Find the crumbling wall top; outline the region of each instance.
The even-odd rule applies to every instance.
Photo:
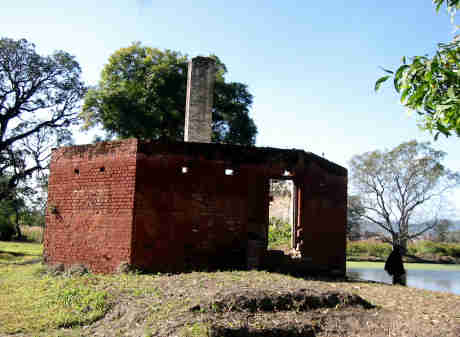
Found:
[[[137,152],[138,139],[126,139],[123,140],[100,142],[92,144],[78,145],[63,147],[57,149],[53,149],[52,161],[55,161],[61,158],[69,159],[77,157],[89,159],[106,155],[112,155],[123,154],[128,155],[130,154],[135,155]]]
[[[343,167],[315,154],[296,149],[282,149],[266,147],[258,147],[223,144],[195,143],[183,142],[174,142],[164,143],[156,141],[140,141],[138,147],[138,152],[146,155],[163,154],[161,155],[174,154],[189,156],[197,159],[214,160],[229,162],[235,165],[246,164],[274,165],[278,164],[282,164],[292,169],[298,166],[303,165],[307,166],[309,163],[314,162],[320,167],[330,173],[339,176],[347,176],[347,170]]]

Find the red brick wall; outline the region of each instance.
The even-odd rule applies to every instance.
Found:
[[[113,272],[121,262],[131,262],[132,222],[135,184],[137,139],[130,140],[62,148],[53,151],[50,171],[47,219],[44,244],[46,255],[50,264],[62,263],[66,265],[83,264],[96,272]]]
[[[329,271],[335,269],[345,273],[346,251],[346,212],[347,190],[347,180],[346,176],[341,176],[328,173],[312,162],[303,179],[303,184],[301,187],[301,206],[300,215],[301,239],[303,243],[300,248],[303,257],[311,261],[312,267],[320,269],[328,269]]]
[[[62,148],[53,152],[49,185],[45,254],[49,263],[82,264],[97,272],[113,272],[123,262],[155,271],[179,271],[192,267],[219,267],[245,265],[248,233],[257,233],[260,239],[266,239],[268,226],[269,179],[281,177],[285,169],[290,170],[299,189],[299,222],[297,230],[302,257],[311,261],[312,268],[345,270],[346,206],[347,181],[346,170],[317,156],[299,151],[245,148],[207,144],[175,143],[170,144],[140,143],[132,139],[123,141]],[[234,175],[225,175],[225,169],[234,169]],[[187,167],[187,172],[182,172],[182,167]]]
[[[231,167],[223,162],[206,160],[200,158],[181,155],[139,155],[135,204],[135,223],[134,264],[154,271],[178,271],[191,267],[222,267],[240,264],[245,264],[248,225],[254,229],[266,226],[268,213],[268,200],[263,199],[264,190],[257,178],[258,169],[253,167],[239,167],[234,169],[234,175],[226,175],[224,170]],[[187,167],[188,171],[182,174],[182,167]],[[253,198],[258,198],[256,203]]]

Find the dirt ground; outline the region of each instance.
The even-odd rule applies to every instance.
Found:
[[[319,336],[403,336],[460,337],[460,296],[445,293],[426,291],[412,288],[349,280],[308,279],[261,271],[228,271],[224,272],[197,272],[172,275],[138,275],[137,286],[150,291],[139,292],[127,285],[117,291],[117,284],[113,286],[114,297],[112,309],[101,319],[87,326],[17,336],[181,336]]]

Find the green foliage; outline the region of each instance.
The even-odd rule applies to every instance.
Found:
[[[81,115],[85,122],[84,128],[87,129],[99,123],[110,135],[122,138],[135,137],[143,139],[157,139],[164,138],[176,141],[183,141],[186,95],[187,67],[187,57],[179,52],[168,50],[162,51],[158,49],[142,46],[138,42],[129,47],[120,49],[110,56],[108,64],[104,67],[99,84],[86,94]],[[212,141],[217,142],[250,145],[254,145],[257,129],[253,121],[249,116],[249,109],[253,99],[246,85],[239,83],[226,83],[224,77],[227,68],[216,56],[210,55],[216,59],[217,70],[214,94]]]
[[[444,256],[448,256],[458,258],[460,258],[460,245],[456,244],[442,243],[430,241],[418,241],[414,246],[416,253],[422,255],[426,254]]]
[[[1,37],[0,42],[0,200],[8,197],[12,190],[31,175],[44,169],[47,165],[50,149],[55,146],[70,141],[71,135],[68,127],[78,121],[77,111],[85,91],[85,87],[80,79],[81,73],[79,65],[71,55],[62,51],[57,51],[49,56],[42,56],[36,53],[35,46],[24,39],[16,40]]]
[[[460,9],[460,0],[433,0],[433,2],[436,6],[436,11],[438,12],[443,4],[445,3],[448,11],[451,15],[452,22],[453,20],[457,10]]]
[[[416,111],[420,118],[421,127],[435,134],[435,139],[441,134],[448,136],[453,133],[460,137],[460,38],[458,35],[451,43],[439,43],[438,48],[434,56],[416,56],[409,59],[403,57],[401,66],[394,71],[383,69],[388,74],[380,78],[375,82],[375,91],[379,90],[382,83],[393,77],[393,86],[400,96],[401,103],[411,110]],[[446,3],[453,19],[456,9],[460,8],[459,0],[447,0]],[[434,0],[438,11],[445,0]]]
[[[387,243],[383,243],[375,241],[356,241],[352,242],[350,240],[347,244],[347,256],[372,256],[382,258],[387,258],[389,254],[390,254],[392,250],[392,246]]]
[[[417,241],[408,245],[408,254],[410,255],[423,257],[424,255],[445,256],[456,258],[460,258],[460,244],[455,244],[441,243],[430,241]],[[357,241],[347,243],[347,255],[355,257],[360,256],[366,257],[371,256],[386,259],[393,249],[391,244],[374,241]]]
[[[0,222],[0,241],[9,241],[11,240],[15,233],[14,225],[8,222],[3,222],[1,219]]]
[[[268,244],[269,248],[271,248],[283,245],[289,245],[291,238],[291,225],[288,223],[282,222],[280,219],[272,217],[270,220],[269,230],[268,237]]]
[[[13,221],[14,217],[14,209],[11,200],[4,199],[0,201],[0,240],[5,241],[10,241],[13,236],[16,232],[15,230]]]
[[[28,208],[21,212],[21,223],[28,226],[35,227],[35,226],[44,227],[45,225],[45,217],[42,211],[35,209],[31,208],[33,209]]]

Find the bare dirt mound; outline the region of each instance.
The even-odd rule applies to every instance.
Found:
[[[211,326],[209,333],[209,337],[314,337],[317,333],[313,327],[309,325],[304,326],[291,328],[293,327],[288,326],[284,328],[280,327],[268,329],[258,329],[240,328],[235,329],[219,326]]]
[[[357,295],[343,292],[318,292],[312,289],[300,289],[293,292],[255,291],[242,291],[226,293],[218,293],[209,301],[191,308],[192,311],[200,311],[225,312],[235,311],[239,312],[243,311],[248,312],[267,312],[288,311],[293,310],[303,312],[323,308],[343,308],[353,306],[359,306],[365,309],[369,309],[374,307],[372,304]]]
[[[340,324],[340,331],[336,331],[336,323],[331,321],[336,316],[353,316],[356,321],[367,321],[372,320],[372,314],[377,310],[375,306],[357,295],[346,292],[332,291],[319,291],[312,289],[299,289],[294,291],[256,290],[233,290],[229,292],[218,292],[207,301],[191,307],[189,311],[207,315],[207,319],[209,323],[208,337],[240,337],[247,336],[251,337],[268,336],[294,337],[307,336],[307,337],[329,335],[334,336],[333,332],[340,334],[355,328],[349,328],[350,324]]]

